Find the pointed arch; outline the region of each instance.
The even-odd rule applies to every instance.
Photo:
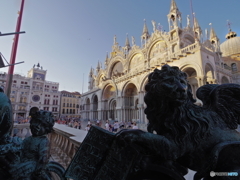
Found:
[[[221,84],[224,84],[229,83],[229,79],[225,76],[224,75],[221,79]]]
[[[194,99],[195,97],[196,99],[196,91],[199,87],[200,85],[198,79],[198,78],[201,73],[201,68],[196,64],[186,64],[188,65],[184,65],[179,69],[182,71],[186,73],[188,77],[188,82],[190,85],[192,89]]]
[[[213,66],[209,63],[206,63],[205,66],[205,74],[207,82],[205,83],[209,83],[212,84],[213,83],[213,79],[215,79]]]
[[[108,78],[109,78],[113,76],[114,75],[120,75],[124,73],[124,59],[120,58],[122,57],[117,57],[119,58],[116,58],[109,64],[107,69],[108,75],[107,74]]]
[[[132,71],[133,70],[139,66],[143,66],[142,65],[144,58],[144,57],[142,53],[136,53],[129,59],[128,66],[128,72]]]
[[[92,107],[93,115],[93,119],[97,119],[98,117],[98,111],[97,113],[98,109],[98,96],[95,94],[93,94],[92,99]]]
[[[108,83],[110,84],[105,85],[105,87],[103,89],[101,99],[104,100],[108,100],[114,97],[116,97],[117,93],[116,87],[112,84]]]

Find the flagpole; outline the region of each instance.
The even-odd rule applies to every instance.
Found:
[[[9,98],[10,97],[11,91],[12,81],[14,69],[15,65],[11,65],[13,66],[9,66],[7,79],[6,83],[5,92],[6,90],[6,94]],[[18,44],[19,34],[15,34],[14,40],[13,42],[11,56],[10,60],[10,64],[15,64],[15,61],[17,52],[17,48]],[[16,31],[14,32],[20,32],[21,23],[23,11],[24,3],[25,0],[22,0],[19,14],[16,27]]]
[[[83,95],[83,91],[84,81],[84,74],[83,72],[83,76],[82,87],[82,93]]]
[[[190,4],[191,14],[193,24],[194,26],[194,18],[193,9],[192,0],[190,0]]]

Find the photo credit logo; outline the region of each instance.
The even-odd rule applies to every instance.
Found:
[[[238,176],[238,172],[217,172],[211,171],[210,174],[211,177],[218,176]]]

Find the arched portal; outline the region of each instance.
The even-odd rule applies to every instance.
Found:
[[[206,64],[205,69],[205,74],[207,81],[206,83],[209,84],[213,84],[214,80],[213,82],[214,76],[213,69],[211,65],[210,64]]]
[[[110,109],[111,105],[110,101],[115,98],[117,94],[116,95],[116,90],[115,86],[111,85],[113,84],[108,84],[103,91],[102,98],[102,118],[103,120],[107,120],[109,119],[111,115],[110,115],[111,113],[116,114],[116,108],[114,109]],[[115,112],[112,112],[113,111]]]
[[[110,111],[109,116],[110,119],[115,120],[117,119],[117,115],[116,108],[117,105],[116,100],[114,100],[110,102],[109,107]]]
[[[86,119],[89,120],[90,118],[89,119],[89,115],[90,111],[89,113],[90,109],[90,99],[88,97],[86,100]]]
[[[136,105],[136,100],[138,99],[138,95],[136,86],[132,83],[129,83],[124,90],[124,105],[125,121],[133,121],[137,119],[139,117],[138,112],[135,105]]]
[[[221,82],[221,84],[225,84],[230,82],[229,81],[227,77],[223,76]]]
[[[97,113],[98,107],[98,97],[95,95],[93,98],[93,118],[94,120],[98,119],[98,111]]]
[[[182,71],[186,73],[188,77],[187,80],[188,78],[188,83],[189,83],[192,89],[192,92],[195,99],[196,97],[196,91],[199,86],[198,83],[196,70],[195,69],[191,67],[188,67],[182,70]]]

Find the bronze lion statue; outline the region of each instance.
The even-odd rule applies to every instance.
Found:
[[[194,180],[223,179],[240,179],[240,134],[236,129],[240,121],[240,85],[234,84],[225,84],[221,85],[215,84],[208,84],[201,87],[197,90],[196,95],[203,103],[202,107],[196,105],[191,91],[191,87],[188,83],[186,73],[180,71],[178,67],[171,67],[168,65],[164,65],[161,70],[156,69],[148,76],[148,82],[145,87],[146,93],[144,99],[146,106],[145,113],[149,122],[147,132],[139,130],[122,130],[117,135],[118,142],[123,144],[130,143],[136,145],[144,156],[137,169],[132,177],[142,177],[146,174],[154,174],[152,179],[184,179],[183,177],[187,172],[187,168],[196,171]],[[170,177],[165,175],[161,168],[165,168],[164,172],[173,172],[177,174]],[[148,167],[156,167],[154,172]],[[218,176],[217,172],[223,172],[222,176]],[[227,175],[233,175],[236,177],[230,177]],[[227,172],[232,173],[234,174],[227,174]]]

